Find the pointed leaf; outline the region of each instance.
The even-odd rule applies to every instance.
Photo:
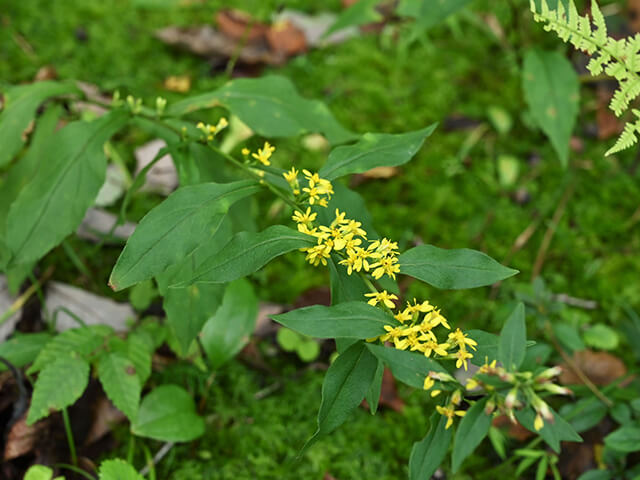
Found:
[[[481,252],[469,249],[460,249],[448,250],[429,245],[420,245],[409,250],[400,255],[399,262],[401,269],[401,273],[414,277],[438,288],[445,289],[459,289],[474,288],[489,285],[519,273],[518,271],[503,266],[487,255]]]
[[[205,426],[203,419],[197,415],[195,403],[189,393],[180,387],[168,384],[157,387],[142,400],[136,421],[132,423],[131,430],[136,435],[167,442],[184,442],[193,440],[203,435]]]
[[[476,402],[466,413],[460,423],[456,433],[454,447],[452,457],[452,469],[455,474],[464,460],[472,453],[485,437],[488,433],[491,425],[491,416],[486,414],[484,410],[488,397]]]
[[[35,383],[32,399],[26,422],[30,426],[38,420],[49,415],[51,409],[58,410],[69,406],[79,399],[88,384],[90,367],[87,361],[81,358],[69,356],[64,356],[46,365],[40,373]]]
[[[503,327],[500,335],[498,357],[500,361],[507,370],[514,371],[518,369],[524,360],[526,353],[526,329],[524,304],[520,302],[507,320]]]
[[[379,359],[390,368],[395,378],[400,381],[410,386],[422,389],[426,377],[430,371],[448,373],[443,367],[435,361],[430,359],[419,353],[396,349],[374,344],[367,344],[366,347]]]
[[[476,341],[478,345],[476,350],[473,354],[471,361],[474,365],[481,366],[486,362],[489,363],[495,359],[498,359],[499,341],[499,336],[480,330],[470,330],[466,332],[470,338]]]
[[[373,168],[381,166],[398,166],[407,163],[418,151],[422,146],[425,140],[435,129],[436,124],[417,131],[401,134],[387,134],[365,133],[355,145],[341,146],[332,150],[325,165],[319,171],[320,177],[333,180],[342,176],[355,173],[362,173]]]
[[[258,303],[251,284],[245,279],[238,279],[226,287],[220,308],[216,312],[206,323],[203,328],[200,339],[212,369],[217,369],[235,355],[247,342],[255,326],[258,312]]]
[[[630,453],[640,451],[640,426],[625,425],[606,436],[604,440],[606,446],[619,452]]]
[[[159,205],[150,211],[142,220],[127,243],[114,268],[110,278],[110,284],[114,290],[120,290],[161,273],[169,266],[179,262],[191,253],[205,240],[213,235],[220,227],[229,208],[235,202],[257,192],[260,188],[255,181],[239,181],[227,184],[205,183],[180,188]]]
[[[179,116],[204,108],[210,108],[221,105],[228,108],[253,130],[260,135],[267,137],[292,137],[308,132],[322,132],[332,144],[341,143],[354,139],[355,135],[338,123],[325,104],[317,100],[309,100],[300,96],[291,82],[285,77],[270,75],[254,79],[238,79],[230,81],[218,90],[189,98],[172,104],[168,109],[168,113]]]
[[[23,133],[28,127],[41,103],[51,97],[65,94],[79,92],[75,85],[48,81],[44,81],[31,84],[12,87],[4,91],[4,108],[0,116],[0,153],[0,167],[6,165],[19,151],[24,142]]]
[[[434,473],[442,463],[451,443],[452,429],[445,429],[447,418],[438,414],[434,414],[431,418],[431,427],[424,439],[419,442],[414,443],[409,460],[409,480],[421,480],[430,479]]]
[[[569,155],[569,141],[576,122],[579,106],[579,81],[578,76],[570,62],[560,53],[533,49],[525,52],[523,71],[523,88],[526,101],[536,121],[551,142],[560,159],[563,166],[567,167]]]
[[[301,233],[281,225],[274,225],[259,233],[243,232],[235,235],[229,243],[216,254],[199,265],[190,281],[177,283],[172,287],[180,287],[196,283],[226,283],[250,274],[258,270],[274,258],[296,249],[315,245],[316,241],[314,237]]]
[[[330,281],[331,303],[333,305],[340,303],[352,301],[361,301],[365,299],[365,295],[369,290],[363,280],[359,275],[348,275],[346,267],[338,264],[341,258],[334,254],[331,258],[327,260],[330,274]]]
[[[383,377],[384,373],[384,366],[383,362],[378,359],[377,362],[377,366],[374,378],[367,393],[365,397],[366,400],[369,405],[370,413],[374,416],[377,410],[382,390]]]
[[[364,339],[378,336],[386,333],[384,327],[388,325],[395,326],[399,323],[390,315],[381,309],[370,305],[362,301],[342,303],[328,307],[319,305],[311,306],[272,316],[275,321],[302,334],[317,338],[353,338]]]
[[[99,379],[107,396],[117,408],[123,412],[131,422],[135,420],[139,404],[142,385],[136,371],[135,365],[125,356],[121,353],[117,352],[103,354],[99,360],[97,366],[97,371]]]
[[[43,332],[41,333],[33,333],[18,335],[6,340],[0,344],[0,357],[6,358],[10,363],[16,367],[22,367],[29,363],[33,362],[36,357],[45,346],[52,338],[51,334]],[[4,363],[0,363],[0,373],[8,368]]]
[[[92,204],[104,182],[106,169],[106,158],[103,151],[103,144],[126,123],[128,116],[124,111],[113,111],[91,122],[78,121],[71,123],[50,137],[46,144],[47,160],[41,163],[32,180],[24,187],[11,207],[7,220],[6,242],[13,254],[12,265],[19,264],[39,259],[76,229],[84,217],[86,211]]]

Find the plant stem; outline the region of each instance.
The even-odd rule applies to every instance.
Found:
[[[67,409],[63,407],[62,413],[66,435],[69,449],[72,463],[76,468],[78,464],[75,445],[72,431],[69,417]]]
[[[29,299],[33,295],[40,292],[40,285],[53,273],[54,267],[49,267],[39,280],[34,281],[30,287],[14,301],[10,308],[0,316],[0,326],[9,318],[20,310]],[[43,301],[42,297],[41,301]]]

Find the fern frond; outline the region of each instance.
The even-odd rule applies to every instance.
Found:
[[[619,85],[608,107],[619,117],[628,110],[630,103],[640,95],[640,33],[626,39],[617,40],[608,36],[605,19],[596,1],[592,0],[591,7],[591,18],[579,15],[574,0],[569,0],[567,10],[559,0],[555,10],[550,9],[546,0],[541,0],[539,12],[534,0],[530,0],[530,7],[536,22],[543,22],[545,31],[555,31],[559,38],[592,56],[587,68],[593,76],[604,73],[618,80]],[[637,142],[636,133],[640,133],[640,120],[633,123],[628,123],[614,146],[608,151],[607,155],[628,148]]]

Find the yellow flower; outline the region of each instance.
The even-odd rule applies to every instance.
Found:
[[[469,378],[466,384],[466,389],[469,390],[473,390],[479,387],[479,385],[477,381],[473,378]]]
[[[344,234],[350,234],[362,237],[366,239],[367,233],[364,229],[361,228],[361,223],[354,220],[350,220],[342,227]]]
[[[442,391],[438,389],[431,391],[431,397],[434,398],[442,393]]]
[[[320,181],[319,174],[315,173],[312,174],[309,170],[303,169],[303,174],[309,183],[314,185]]]
[[[283,175],[287,182],[291,184],[292,183],[296,181],[298,173],[300,173],[294,168],[296,167],[292,167],[288,172],[283,173]]]
[[[457,328],[456,331],[449,334],[448,337],[452,344],[460,346],[461,349],[466,349],[467,344],[471,349],[476,350],[475,346],[477,346],[477,342],[470,338],[459,329],[461,328]]]
[[[414,297],[414,303],[412,306],[408,301],[407,304],[407,308],[412,314],[415,313],[421,312],[423,313],[427,313],[435,309],[434,308],[428,301],[425,301],[420,304],[418,304],[416,299]]]
[[[400,272],[400,265],[398,265],[398,260],[394,257],[386,257],[370,266],[373,268],[378,267],[373,271],[372,275],[375,279],[379,279],[385,274],[389,276],[395,280],[396,277],[395,274]]]
[[[462,395],[460,390],[456,390],[453,394],[451,399],[451,403],[454,405],[458,405],[461,403],[462,399]]]
[[[447,422],[444,429],[448,429],[452,425],[453,421],[453,417],[456,415],[462,417],[466,414],[466,411],[460,410],[455,410],[453,405],[451,405],[444,407],[437,405],[436,409],[439,413],[447,418]]]
[[[250,150],[246,147],[242,149],[241,152],[243,156],[248,156],[250,154]]]
[[[538,413],[535,418],[534,423],[534,427],[536,431],[540,431],[544,426],[544,422],[542,417],[540,413]]]
[[[375,306],[381,302],[386,306],[391,309],[395,307],[393,300],[397,300],[399,298],[394,294],[390,294],[385,290],[381,292],[369,293],[365,294],[366,297],[372,297],[368,302],[369,305]]]
[[[495,358],[490,364],[486,362],[479,369],[479,373],[484,374],[486,374],[492,372],[496,367],[497,361]]]
[[[309,206],[304,214],[299,211],[294,212],[292,219],[297,223],[309,224],[315,220],[317,216],[317,213],[311,213],[311,209]]]
[[[423,388],[424,390],[428,390],[432,388],[435,384],[435,382],[430,376],[426,376],[424,381]]]
[[[446,319],[446,318],[441,315],[439,310],[434,310],[425,315],[425,321],[428,321],[430,325],[434,328],[442,324],[445,328],[449,329],[451,328]]]
[[[460,368],[463,365],[466,372],[468,368],[467,360],[473,357],[473,355],[463,349],[458,350],[454,355],[457,359],[456,364],[456,368]]]
[[[430,340],[424,344],[424,355],[429,358],[432,352],[434,352],[441,356],[447,356],[447,349],[449,346],[447,343],[439,344],[436,341]]]
[[[275,147],[270,145],[269,142],[265,142],[262,149],[258,149],[258,153],[252,153],[252,157],[259,161],[266,166],[268,166],[272,163],[269,160],[275,150]]]
[[[405,309],[401,312],[398,313],[393,317],[401,323],[412,320],[412,313],[407,310],[409,309]]]
[[[218,131],[223,129],[227,127],[229,123],[225,117],[221,117],[218,122],[216,126],[215,125],[215,130]]]

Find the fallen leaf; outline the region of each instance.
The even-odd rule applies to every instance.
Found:
[[[39,82],[37,81],[55,80],[59,77],[56,70],[52,65],[45,65],[40,68],[37,72],[34,78],[34,81]]]
[[[305,34],[289,20],[280,20],[272,25],[268,30],[266,34],[267,41],[272,51],[288,56],[298,55],[307,51],[307,43]]]
[[[88,445],[99,440],[112,431],[113,426],[126,421],[126,416],[112,404],[110,400],[105,396],[99,396],[93,406],[93,422],[83,444]]]
[[[217,12],[215,16],[216,23],[220,32],[235,40],[244,40],[251,42],[264,38],[268,30],[268,26],[261,22],[254,20],[248,13],[234,9],[225,9]]]
[[[163,85],[166,90],[182,93],[188,92],[191,88],[191,78],[187,75],[183,75],[179,76],[170,76],[166,78]]]
[[[168,153],[158,160],[147,173],[144,185],[140,190],[168,195],[178,187],[178,175],[173,160]],[[134,153],[137,162],[136,169],[136,175],[154,159],[157,154],[162,148],[166,147],[166,143],[160,139],[155,139],[137,148]]]
[[[604,386],[625,375],[627,370],[623,362],[618,358],[606,352],[595,352],[591,350],[583,350],[573,354],[573,360],[580,370],[595,384],[599,386]],[[559,378],[560,383],[564,385],[574,385],[583,383],[568,364],[561,364],[563,371]]]
[[[635,32],[640,32],[640,0],[628,0],[628,9],[629,21],[631,29]]]
[[[325,37],[324,34],[336,21],[337,15],[328,12],[310,15],[294,10],[287,10],[285,9],[277,14],[274,18],[275,23],[286,20],[289,21],[304,33],[307,45],[311,47],[321,47],[341,43],[348,39],[359,35],[358,28],[346,28]]]
[[[8,433],[4,451],[4,460],[10,460],[26,454],[32,451],[42,436],[42,433],[50,427],[50,418],[43,419],[30,426],[26,426],[26,411],[21,418],[12,426]]]

